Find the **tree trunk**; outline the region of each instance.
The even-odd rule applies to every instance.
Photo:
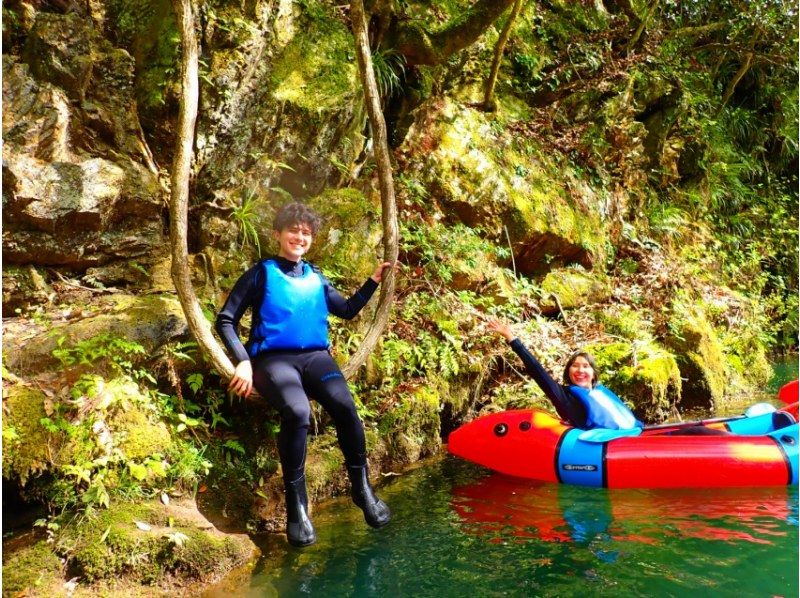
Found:
[[[630,54],[638,43],[646,28],[650,26],[650,21],[654,14],[660,0],[653,0],[653,1],[649,8],[646,15],[639,24],[628,44],[626,49],[628,54]]]
[[[376,160],[382,207],[383,249],[383,260],[396,263],[399,251],[397,212],[386,126],[380,104],[379,95],[372,64],[363,0],[350,0],[350,14],[355,41],[359,68],[363,85],[366,105],[373,137],[373,150]],[[394,268],[386,271],[381,285],[379,301],[374,320],[359,347],[342,369],[344,375],[348,378],[352,377],[365,362],[377,343],[387,324],[394,295],[395,283]]]
[[[751,39],[749,46],[750,51],[746,53],[739,68],[727,86],[722,98],[718,113],[722,111],[734,92],[737,85],[749,70],[752,64],[754,56],[754,48],[760,36],[760,32],[756,31]]]
[[[484,108],[487,110],[494,110],[493,96],[500,65],[504,51],[514,23],[522,8],[522,0],[515,0],[511,13],[506,24],[499,37],[495,47],[494,55],[490,73],[486,86],[484,100]]]
[[[170,241],[172,260],[171,274],[190,330],[204,355],[221,376],[231,378],[234,367],[211,332],[211,326],[203,314],[192,285],[188,264],[187,221],[189,185],[193,152],[195,126],[198,108],[199,83],[198,78],[198,48],[195,31],[193,7],[190,0],[173,0],[180,33],[182,53],[181,58],[181,91],[176,148],[171,177],[170,218]]]

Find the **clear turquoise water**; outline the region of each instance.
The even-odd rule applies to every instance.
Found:
[[[391,505],[395,519],[383,530],[369,530],[358,511],[346,498],[330,501],[312,513],[319,539],[317,545],[301,550],[289,548],[281,534],[258,538],[264,554],[253,570],[245,570],[206,594],[206,598],[322,596],[327,597],[463,596],[476,598],[499,596],[631,596],[796,597],[800,592],[798,580],[798,487],[679,490],[609,490],[533,482],[501,476],[448,456],[434,461],[383,485],[378,492]],[[796,355],[778,363],[768,392],[771,397],[787,381],[797,377],[798,361]]]
[[[381,531],[366,527],[357,509],[344,499],[331,501],[313,515],[319,538],[317,545],[301,550],[289,548],[281,536],[270,536],[262,542],[265,553],[249,578],[213,590],[208,596],[573,596],[798,596],[798,487],[685,490],[606,490],[522,481],[489,473],[478,467],[447,457],[428,464],[381,487],[380,493],[394,509],[394,521]]]

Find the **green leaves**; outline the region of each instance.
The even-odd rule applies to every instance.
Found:
[[[146,380],[152,383],[157,382],[148,370],[137,367],[139,358],[147,355],[147,351],[144,346],[137,342],[109,333],[104,333],[78,342],[70,347],[66,343],[66,337],[62,336],[57,339],[57,347],[51,353],[65,368],[80,365],[107,367],[113,372],[126,374],[137,380]]]
[[[392,49],[385,50],[381,49],[372,53],[373,69],[379,93],[382,97],[391,96],[402,88],[403,82],[405,78],[405,57],[398,52]]]
[[[176,425],[175,430],[180,433],[189,427],[195,427],[201,424],[201,420],[195,418],[191,418],[182,413],[178,413],[177,418],[180,423]]]
[[[248,244],[253,246],[256,250],[258,256],[261,257],[261,248],[257,225],[258,215],[255,210],[256,191],[252,190],[245,190],[242,194],[240,205],[233,205],[233,210],[232,215],[239,228],[239,235],[242,249]]]

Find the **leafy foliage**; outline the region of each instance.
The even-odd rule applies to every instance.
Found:
[[[403,81],[405,77],[405,57],[397,51],[390,49],[385,50],[379,50],[372,53],[373,68],[379,93],[382,98],[394,95],[402,89]]]
[[[232,215],[239,228],[239,234],[241,242],[240,248],[244,248],[248,244],[252,245],[256,250],[258,256],[261,257],[261,248],[257,223],[259,216],[255,209],[255,201],[257,197],[256,191],[252,190],[247,190],[242,193],[241,202],[239,205],[233,205],[233,210]]]

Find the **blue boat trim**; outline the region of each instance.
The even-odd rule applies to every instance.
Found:
[[[583,430],[577,429],[571,429],[564,436],[558,450],[557,473],[559,480],[564,483],[595,487],[603,487],[604,481],[604,454],[607,445],[603,443],[593,443],[581,441],[579,437]]]
[[[798,445],[798,424],[777,430],[767,435],[770,438],[775,442],[779,449],[784,460],[788,474],[788,478],[787,485],[793,485],[798,483],[798,471],[794,465],[797,461]],[[790,451],[794,454],[790,455]],[[793,461],[792,456],[795,457]]]
[[[554,468],[558,482],[560,483],[564,483],[560,472],[559,462],[559,458],[564,440],[567,434],[573,429],[569,428],[565,430],[559,438],[555,449],[554,458]]]

